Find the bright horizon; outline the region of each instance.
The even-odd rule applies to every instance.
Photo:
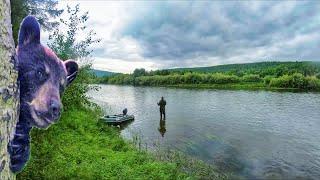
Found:
[[[198,2],[170,1],[153,1],[149,2],[143,1],[134,2],[98,1],[61,1],[58,6],[64,9],[68,3],[72,7],[79,3],[82,12],[89,11],[88,28],[94,30],[102,41],[93,47],[93,52],[92,56],[94,69],[103,70],[114,72],[130,73],[136,68],[144,68],[148,70],[187,67],[198,67],[231,64],[248,63],[266,61],[319,61],[320,53],[319,49],[320,45],[320,3],[303,1],[303,2],[290,1],[276,2],[247,1],[241,2],[211,2],[202,1]],[[44,40],[48,35],[44,32]]]

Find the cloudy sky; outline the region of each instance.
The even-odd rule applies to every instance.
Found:
[[[320,2],[314,1],[240,1],[130,1],[101,1],[61,1],[58,7],[65,8],[67,4],[73,6],[79,3],[82,11],[89,11],[89,17],[88,26],[96,31],[98,37],[102,39],[101,43],[94,46],[93,61],[94,68],[117,72],[132,72],[135,68],[156,69],[184,67],[209,66],[223,64],[277,60],[281,61],[304,60],[320,61]]]

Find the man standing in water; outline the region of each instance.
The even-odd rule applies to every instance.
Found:
[[[157,103],[159,107],[160,105],[160,120],[162,120],[162,116],[162,114],[164,118],[163,119],[164,121],[166,119],[165,110],[166,102],[162,96],[161,99],[158,103]]]

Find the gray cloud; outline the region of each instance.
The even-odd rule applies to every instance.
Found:
[[[120,34],[125,37],[129,37],[137,41],[142,48],[141,56],[156,62],[163,62],[165,67],[176,66],[196,66],[229,63],[251,62],[265,60],[319,60],[320,52],[320,37],[319,33],[320,25],[320,3],[307,1],[298,2],[294,1],[272,2],[261,1],[231,2],[217,2],[213,1],[209,2],[199,1],[186,2],[182,1],[174,2],[169,2],[150,2],[147,6],[148,8],[140,13],[136,13],[131,20],[125,25]]]

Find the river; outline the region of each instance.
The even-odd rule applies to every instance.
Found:
[[[102,88],[98,92],[88,92],[93,101],[97,103],[110,113],[121,113],[123,108],[128,108],[128,114],[135,114],[135,120],[121,131],[122,136],[129,139],[135,134],[139,134],[142,138],[143,142],[149,145],[156,144],[181,151],[187,154],[215,165],[220,169],[227,172],[231,172],[249,179],[267,179],[271,178],[292,179],[320,179],[320,93],[299,93],[262,91],[183,89],[156,87],[142,87],[107,85],[98,85]],[[163,95],[167,102],[166,110],[167,118],[164,124],[160,122],[159,111],[157,103]]]

